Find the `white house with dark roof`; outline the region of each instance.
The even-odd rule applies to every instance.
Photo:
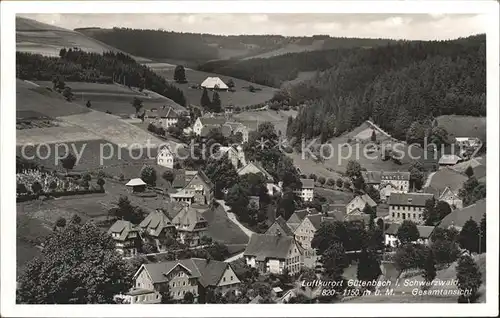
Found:
[[[137,250],[140,245],[140,240],[139,229],[129,221],[121,220],[117,220],[108,230],[107,232],[112,238],[115,243],[116,250],[125,257],[132,257],[137,255]]]
[[[371,207],[372,209],[376,209],[377,205],[377,204],[369,195],[365,194],[361,195],[359,195],[353,198],[346,206],[346,214],[350,214],[356,210],[358,210],[363,211],[364,209],[367,205]]]
[[[149,122],[165,129],[166,131],[170,127],[175,125],[178,121],[181,114],[179,113],[170,106],[168,108],[165,106],[161,106],[163,107],[157,110],[155,108],[145,112],[146,116],[145,116],[149,121]]]
[[[424,193],[391,193],[388,201],[389,207],[389,213],[388,218],[393,222],[400,223],[406,220],[410,220],[418,224],[423,222],[423,214],[425,207],[426,201],[434,197],[432,194]]]
[[[392,223],[386,230],[384,234],[385,235],[384,240],[385,245],[395,248],[395,247],[399,246],[400,242],[397,236],[398,231],[401,224],[399,223]],[[432,234],[435,228],[434,226],[429,226],[417,225],[417,229],[419,233],[419,238],[415,241],[411,243],[418,244],[423,244],[428,245],[430,241],[430,237]]]
[[[142,297],[144,301],[135,299],[135,303],[152,302],[149,298],[156,299],[156,303],[161,303],[161,295],[158,299],[156,295],[161,290],[163,285],[168,285],[171,297],[175,300],[182,300],[188,291],[193,294],[196,302],[204,302],[204,298],[207,288],[211,288],[223,294],[233,290],[237,290],[241,282],[234,271],[230,264],[220,261],[197,258],[191,258],[165,262],[143,264],[134,275],[134,287],[129,294],[135,290],[141,290],[143,295],[152,295],[149,297]],[[146,294],[144,291],[150,291]]]
[[[249,242],[243,254],[247,265],[251,267],[256,268],[262,273],[282,274],[285,268],[287,269],[292,276],[300,272],[303,262],[303,254],[302,249],[292,236],[280,235],[256,234],[255,232],[251,237]]]
[[[157,165],[172,169],[174,168],[174,162],[175,158],[173,153],[169,146],[165,145],[159,149],[157,157]]]
[[[300,179],[302,185],[301,189],[296,189],[294,190],[295,194],[301,198],[304,202],[309,202],[313,200],[314,196],[314,179]]]

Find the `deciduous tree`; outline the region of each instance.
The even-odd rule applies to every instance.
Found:
[[[40,256],[30,261],[18,279],[17,302],[24,304],[106,304],[113,303],[113,297],[117,294],[124,294],[131,286],[131,277],[127,275],[126,265],[122,258],[115,250],[115,245],[111,237],[99,229],[92,222],[81,225],[71,223],[59,231],[53,232],[47,240]]]

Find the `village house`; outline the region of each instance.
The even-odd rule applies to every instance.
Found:
[[[191,207],[186,206],[181,209],[172,219],[171,223],[174,225],[177,232],[177,238],[181,244],[185,244],[191,247],[195,247],[200,245],[200,241],[202,237],[206,235],[207,232],[208,222],[198,210]]]
[[[213,198],[214,190],[214,186],[213,184],[203,171],[183,170],[177,170],[172,183],[172,193],[169,194],[173,201],[184,202],[191,204],[194,203],[204,205],[210,204]]]
[[[169,146],[165,145],[166,146],[161,147],[158,153],[157,158],[157,165],[172,169],[174,168],[174,155]]]
[[[399,193],[408,193],[410,189],[410,172],[390,171],[362,171],[362,175],[365,181],[365,185],[372,186],[380,192],[381,200],[386,201],[392,192]]]
[[[146,115],[145,117],[150,120],[149,122],[153,124],[166,130],[170,127],[176,125],[179,119],[180,115],[171,107],[166,108],[164,105],[161,109],[157,110],[153,109],[145,113]]]
[[[225,118],[221,117],[198,117],[195,122],[193,126],[193,131],[196,135],[201,136],[202,134],[202,130],[208,130],[216,128],[221,128],[222,126],[225,122]]]
[[[313,200],[314,196],[314,180],[312,179],[300,179],[302,185],[301,189],[296,189],[294,190],[295,194],[301,198],[304,202],[309,202]]]
[[[440,170],[441,169],[445,167],[449,167],[455,165],[461,161],[462,160],[459,156],[452,154],[445,154],[441,156],[438,162]]]
[[[271,273],[276,274],[283,274],[284,269],[286,268],[291,276],[300,273],[303,262],[303,255],[301,247],[298,245],[293,236],[287,236],[283,234],[274,235],[260,234],[255,233],[251,237],[249,242],[243,254],[247,265],[251,267],[256,268],[263,274]]]
[[[218,77],[207,77],[201,84],[200,86],[205,89],[227,91],[229,87]]]
[[[445,189],[438,198],[438,201],[443,201],[448,203],[452,210],[453,209],[462,209],[463,207],[463,200],[459,197],[458,192],[458,191],[454,192],[448,187],[445,188]]]
[[[394,248],[399,246],[400,242],[397,236],[398,231],[401,224],[399,223],[393,223],[386,229],[385,233],[384,244]],[[432,234],[435,228],[434,226],[430,226],[416,225],[419,233],[419,237],[417,241],[411,242],[417,244],[423,244],[428,245],[430,241],[430,237]]]
[[[147,242],[155,246],[156,246],[157,250],[161,252],[165,251],[167,248],[168,239],[170,238],[175,239],[176,234],[175,231],[175,227],[167,216],[161,209],[157,209],[151,213],[138,225],[141,230],[143,241]]]
[[[365,194],[361,195],[359,195],[355,197],[347,204],[346,209],[346,213],[349,214],[353,213],[356,210],[363,211],[367,205],[373,209],[376,209],[377,205],[377,204],[369,195]]]
[[[237,147],[232,146],[228,147],[224,146],[220,146],[217,152],[213,154],[212,155],[211,157],[215,159],[221,159],[225,157],[228,159],[236,170],[240,169],[242,167],[247,164],[246,161],[245,155],[243,149],[239,144]]]
[[[141,241],[139,233],[139,229],[134,226],[131,222],[123,220],[117,220],[109,229],[107,232],[112,238],[115,243],[116,250],[125,257],[132,257],[137,255],[137,251]]]
[[[446,167],[435,172],[427,181],[423,189],[424,192],[433,194],[439,201],[444,201],[448,203],[452,209],[462,208],[463,203],[458,195],[459,191],[468,178],[463,174],[450,168]]]
[[[293,231],[288,225],[285,219],[281,216],[280,215],[268,229],[265,233],[265,234],[272,235],[276,235],[278,232],[287,236],[292,236],[294,235]]]
[[[135,179],[131,179],[126,185],[126,186],[129,190],[129,192],[136,193],[144,192],[146,188],[146,183],[140,178],[133,178]]]
[[[133,296],[135,303],[161,303],[161,296],[159,292],[163,287],[167,285],[172,299],[177,300],[182,300],[188,292],[192,293],[196,302],[204,302],[204,297],[207,289],[212,288],[217,292],[224,294],[230,291],[236,291],[241,283],[230,264],[224,262],[199,258],[186,259],[157,263],[142,264],[134,276],[134,290],[142,290],[141,294]]]
[[[318,210],[314,208],[305,208],[307,209],[295,210],[294,212],[289,218],[287,221],[287,225],[289,226],[292,231],[295,231],[297,227],[301,224],[305,217],[310,214],[318,214]]]
[[[393,222],[397,222],[401,223],[405,220],[410,220],[418,224],[423,222],[423,213],[425,208],[425,204],[427,200],[433,198],[433,194],[423,193],[391,193],[388,201],[389,207],[389,214],[388,218]]]
[[[268,172],[259,164],[256,162],[249,162],[244,166],[240,168],[237,172],[239,176],[242,176],[250,173],[257,174],[261,174],[265,177],[266,181],[266,186],[268,194],[271,196],[282,191],[280,183],[277,185],[275,184],[274,177]]]

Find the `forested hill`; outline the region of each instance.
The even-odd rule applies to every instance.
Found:
[[[371,49],[350,51],[350,54],[339,53],[339,62],[313,79],[300,85],[301,94],[299,102],[307,102],[307,106],[301,108],[297,117],[291,122],[287,132],[289,136],[309,138],[319,136],[324,140],[350,130],[370,118],[376,123],[395,137],[402,140],[414,138],[406,133],[421,135],[430,127],[432,118],[448,114],[486,116],[486,38],[484,34],[451,41],[407,42]]]
[[[149,89],[170,99],[183,106],[187,105],[183,92],[174,85],[169,83],[162,77],[158,75],[147,67],[138,63],[128,55],[122,53],[106,52],[102,54],[90,53],[77,49],[64,49],[60,49],[60,57],[47,57],[37,54],[17,52],[16,57],[16,77],[26,80],[37,80],[50,81],[57,78],[67,81],[84,82],[113,83],[113,81],[122,82],[129,86],[137,87],[141,89]]]
[[[162,60],[173,60],[184,61],[191,65],[203,64],[211,60],[228,59],[236,60],[240,58],[249,57],[261,54],[279,55],[291,52],[304,51],[325,50],[337,48],[368,47],[373,47],[393,42],[394,41],[386,39],[333,38],[327,35],[317,35],[309,37],[287,37],[279,35],[231,35],[227,36],[208,34],[186,33],[158,30],[148,30],[124,28],[101,29],[97,28],[81,28],[75,30],[81,33],[133,55]]]

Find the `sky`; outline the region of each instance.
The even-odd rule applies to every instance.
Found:
[[[336,37],[386,38],[416,40],[435,40],[452,39],[486,32],[486,26],[484,17],[477,14],[248,14],[205,13],[201,14],[20,14],[20,16],[34,19],[38,21],[60,27],[71,29],[86,27],[99,27],[103,28],[122,27],[145,29],[163,29],[168,31],[221,34],[227,35],[250,34],[277,34],[285,36],[311,36],[317,34],[325,34]]]

